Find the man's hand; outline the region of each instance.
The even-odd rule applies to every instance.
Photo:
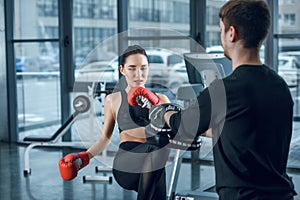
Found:
[[[146,126],[146,133],[147,137],[150,137],[155,135],[158,133],[165,133],[169,135],[170,135],[170,133],[172,133],[172,129],[169,127],[165,121],[165,113],[173,111],[178,112],[182,110],[182,107],[179,105],[171,103],[164,103],[166,104],[161,104],[153,107],[150,109],[149,114],[150,124]],[[175,134],[171,134],[172,135],[174,135]]]

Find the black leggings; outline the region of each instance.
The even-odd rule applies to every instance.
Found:
[[[133,190],[137,192],[137,199],[144,200],[166,200],[166,184],[165,165],[168,158],[169,151],[166,148],[162,149],[156,146],[147,143],[129,142],[125,142],[119,145],[119,149],[114,159],[113,168],[113,174],[115,179],[122,188],[129,190]]]

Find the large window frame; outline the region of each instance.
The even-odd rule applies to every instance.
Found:
[[[8,128],[7,135],[3,136],[4,140],[10,142],[18,142],[18,137],[19,129],[18,131],[17,102],[17,96],[16,75],[15,68],[9,66],[15,66],[15,60],[14,45],[18,43],[28,43],[57,42],[59,43],[60,60],[60,84],[61,92],[60,90],[61,102],[61,123],[67,120],[70,114],[70,92],[72,91],[73,83],[73,72],[73,61],[72,38],[72,0],[58,0],[59,20],[59,38],[41,39],[37,38],[31,39],[14,39],[14,26],[13,28],[14,20],[14,1],[9,0],[5,0],[5,30],[6,40],[7,82],[7,88],[10,88],[7,93],[8,111]],[[63,140],[71,140],[70,132],[64,136]]]
[[[59,42],[60,60],[60,66],[61,106],[61,124],[69,117],[71,108],[70,101],[70,93],[72,89],[74,81],[73,69],[73,31],[72,27],[73,13],[72,11],[73,7],[73,0],[58,0],[59,28],[59,38],[43,39],[36,38],[30,39],[14,39],[14,32],[12,24],[14,24],[14,1],[9,0],[5,0],[5,31],[7,44],[6,49],[6,54],[7,66],[15,66],[14,44],[19,43]],[[7,134],[7,141],[12,142],[18,142],[18,126],[17,109],[15,105],[17,105],[16,80],[15,73],[15,69],[7,67],[7,85],[10,89],[7,93],[7,102],[11,102],[8,105],[8,113],[10,113],[8,117],[9,124]],[[190,0],[190,37],[201,44],[204,48],[205,34],[205,13],[206,5],[205,1]],[[119,34],[128,30],[128,0],[117,0],[118,20],[117,29]],[[135,40],[154,39],[154,38],[130,37],[126,37],[124,38],[119,38],[118,49],[119,47],[119,53],[127,46],[130,40]],[[186,37],[174,36],[169,37],[165,36],[155,38],[156,39],[186,39]],[[62,140],[71,140],[71,134],[66,134]]]
[[[7,91],[7,99],[0,109],[8,111],[8,120],[7,131],[0,137],[9,142],[18,142],[18,130],[17,109],[15,105],[17,105],[16,83],[15,68],[10,66],[15,66],[14,44],[18,43],[37,42],[58,42],[60,47],[60,72],[61,78],[60,82],[61,90],[61,122],[63,123],[69,116],[71,112],[70,97],[74,83],[73,70],[73,3],[74,0],[58,0],[59,20],[59,38],[49,39],[14,39],[13,29],[14,15],[14,1],[10,0],[4,0],[5,18],[6,56],[6,75]],[[206,47],[205,41],[206,37],[206,1],[193,0],[189,0],[190,12],[190,37],[199,43],[201,46]],[[276,20],[272,20],[270,31],[265,41],[265,63],[276,71],[278,71],[278,63],[277,59],[278,51],[278,39],[290,39],[295,38],[300,39],[300,34],[278,33],[278,25]],[[128,12],[129,0],[117,0],[117,32],[122,33],[128,30]],[[118,52],[121,53],[128,45],[130,41],[141,40],[151,40],[186,39],[186,36],[156,36],[155,38],[147,37],[142,37],[126,36],[118,39]],[[278,19],[278,0],[266,0],[271,10],[271,19]],[[68,141],[71,140],[71,134],[66,134],[62,140]],[[294,121],[299,121],[300,116],[294,116]],[[197,51],[196,47],[191,47],[191,51]]]

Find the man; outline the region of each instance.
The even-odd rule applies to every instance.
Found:
[[[262,0],[229,0],[219,11],[221,34],[221,40],[225,56],[232,61],[232,74],[221,80],[216,80],[197,97],[198,103],[186,109],[179,112],[172,111],[172,104],[155,106],[150,111],[151,124],[146,128],[146,132],[153,133],[161,128],[164,121],[176,134],[170,136],[183,135],[190,137],[192,130],[196,130],[196,135],[209,136],[207,130],[211,128],[214,145],[213,151],[216,174],[216,189],[221,200],[233,200],[237,199],[258,200],[262,199],[272,200],[276,199],[285,200],[291,200],[295,194],[293,183],[286,172],[286,168],[292,132],[293,102],[288,86],[279,75],[261,62],[259,55],[259,49],[268,32],[270,24],[270,14],[266,3]]]

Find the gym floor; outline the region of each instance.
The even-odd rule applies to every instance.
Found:
[[[83,176],[95,176],[100,177],[113,175],[109,172],[107,174],[101,173],[95,173],[95,167],[101,165],[100,159],[92,159],[90,165],[80,171],[76,179],[69,181],[63,181],[60,177],[57,164],[62,155],[68,152],[74,151],[74,149],[63,148],[33,148],[30,154],[30,162],[31,174],[25,177],[23,172],[24,166],[24,153],[27,146],[23,144],[9,144],[0,142],[0,200],[25,200],[30,199],[37,200],[82,199],[120,200],[124,199],[129,200],[136,198],[136,193],[122,189],[113,178],[112,183],[92,182],[83,182]],[[212,166],[205,165],[201,165],[198,172],[193,172],[194,166],[184,162],[181,166],[181,170],[179,175],[177,188],[176,192],[186,194],[193,189],[195,193],[200,194],[199,186],[203,186],[213,185],[214,181],[214,170]],[[297,193],[300,194],[300,173],[298,171],[289,173],[293,178]],[[171,161],[167,166],[167,180],[169,180],[173,165]],[[217,199],[211,198],[198,197],[194,199]],[[191,175],[196,173],[198,176],[191,179]],[[208,193],[214,194],[213,188]],[[299,195],[294,199],[299,200]],[[108,158],[113,159],[109,155]]]

